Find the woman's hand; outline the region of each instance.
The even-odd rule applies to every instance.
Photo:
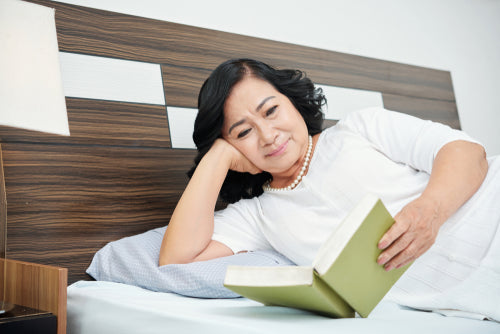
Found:
[[[229,165],[229,169],[234,171],[241,172],[247,172],[253,174],[257,174],[263,171],[257,167],[250,161],[238,150],[232,145],[224,139],[219,138],[215,141],[210,150],[216,150],[221,149],[224,151],[224,155],[228,157]]]
[[[384,250],[377,260],[378,264],[383,265],[386,271],[403,266],[413,261],[429,249],[435,241],[440,227],[444,221],[441,214],[438,202],[424,197],[420,197],[405,206],[395,217],[395,222],[382,238],[377,246]]]
[[[395,222],[386,234],[380,240],[378,247],[384,250],[377,260],[379,264],[383,265],[387,271],[407,264],[416,259],[431,247],[435,240],[442,224],[466,202],[478,189],[482,183],[488,170],[488,164],[484,149],[481,145],[465,141],[457,140],[444,145],[439,151],[434,161],[430,178],[425,190],[420,197],[406,205],[395,217]]]

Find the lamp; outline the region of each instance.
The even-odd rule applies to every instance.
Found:
[[[69,127],[60,71],[54,9],[18,0],[0,0],[0,125],[62,135],[69,135]],[[3,167],[0,145],[0,186],[1,190],[0,197],[1,210],[0,225],[0,253],[6,258],[7,212]],[[12,304],[0,300],[0,314],[5,312],[12,308]],[[6,264],[4,261],[3,280],[3,300],[6,295]]]

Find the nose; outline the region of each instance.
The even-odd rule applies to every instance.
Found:
[[[258,128],[261,143],[263,146],[273,144],[275,141],[278,135],[277,131],[272,125],[269,121],[263,121],[259,123]]]

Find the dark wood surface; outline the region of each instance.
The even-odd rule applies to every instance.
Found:
[[[66,98],[68,117],[71,135],[68,137],[48,134],[39,132],[0,126],[0,139],[5,142],[53,143],[69,145],[84,145],[146,147],[171,147],[170,139],[165,106],[94,100],[88,99]]]
[[[3,147],[5,161],[6,187],[8,191],[8,216],[9,220],[8,257],[26,261],[49,264],[70,268],[69,281],[84,277],[84,272],[96,250],[113,240],[167,224],[173,209],[187,183],[186,172],[192,163],[194,151],[156,148],[143,148],[53,145],[47,144],[5,143]]]
[[[195,68],[171,66],[172,65],[162,65],[162,72],[166,101],[167,105],[191,108],[197,108],[197,104],[198,92],[206,78],[210,75],[211,71],[203,69]]]
[[[5,323],[13,321],[19,320],[19,318],[31,317],[43,315],[50,315],[51,313],[47,311],[40,310],[31,308],[24,306],[14,304],[12,309],[7,312],[0,315],[0,323]]]
[[[7,222],[7,211],[6,192],[4,178],[3,163],[2,150],[2,146],[0,142],[0,258],[5,258],[6,252],[6,234],[5,234]],[[0,281],[3,276],[3,272],[0,272]]]
[[[186,172],[192,164],[195,150],[171,149],[169,126],[166,113],[168,106],[196,108],[199,87],[216,65],[229,58],[238,57],[256,58],[277,66],[304,70],[315,83],[383,92],[384,106],[425,118],[438,120],[459,129],[459,123],[451,78],[448,72],[297,45],[121,14],[44,0],[31,0],[36,3],[56,8],[56,22],[60,51],[156,63],[161,65],[167,107],[161,106],[71,98],[67,98],[71,137],[65,138],[0,126],[0,138],[3,150],[8,210],[8,254],[10,258],[65,267],[69,269],[68,283],[87,278],[85,271],[95,252],[107,242],[167,224],[177,201],[187,182]],[[336,122],[328,121],[327,126]]]
[[[383,96],[384,107],[388,109],[403,112],[423,119],[437,121],[448,125],[456,129],[460,129],[460,123],[457,112],[455,102],[422,98],[384,93]]]

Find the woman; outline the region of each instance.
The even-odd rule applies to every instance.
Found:
[[[395,223],[378,244],[383,251],[377,262],[387,270],[406,265],[426,253],[427,259],[415,263],[408,272],[417,272],[408,276],[412,279],[427,271],[436,283],[415,292],[415,296],[427,295],[426,302],[437,298],[447,286],[460,285],[481,261],[495,240],[499,211],[491,224],[478,230],[480,245],[473,250],[474,257],[448,265],[449,272],[438,274],[442,258],[454,254],[470,253],[469,243],[460,232],[471,212],[477,209],[477,201],[468,207],[463,205],[478,191],[489,170],[483,147],[462,132],[451,129],[443,125],[376,108],[352,113],[334,127],[321,132],[323,96],[300,71],[277,70],[255,60],[237,59],[222,63],[204,83],[199,96],[199,109],[193,137],[199,152],[191,179],[174,212],[164,237],[160,253],[160,265],[198,261],[261,249],[276,249],[299,265],[310,264],[320,246],[341,220],[367,192],[377,194],[395,217]],[[218,196],[233,204],[214,214],[216,201]],[[403,290],[396,299],[409,290]],[[457,279],[452,285],[450,277]]]

